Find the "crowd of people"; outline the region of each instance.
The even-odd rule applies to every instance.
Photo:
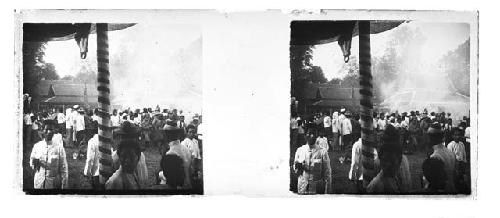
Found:
[[[146,108],[133,110],[127,109],[122,111],[115,109],[110,116],[110,120],[112,135],[111,143],[112,147],[112,167],[113,173],[106,183],[100,182],[99,165],[99,158],[98,109],[85,109],[81,106],[75,105],[65,110],[61,107],[47,108],[41,110],[25,109],[23,120],[23,140],[24,152],[29,152],[29,164],[34,172],[34,189],[68,189],[68,165],[65,148],[71,148],[77,151],[68,157],[77,160],[85,160],[85,167],[82,172],[84,176],[95,190],[120,190],[153,189],[186,190],[201,191],[203,186],[202,161],[202,116],[198,114],[190,115],[190,120],[186,121],[183,111],[155,108]],[[161,159],[155,166],[155,181],[152,185],[148,180],[148,172],[146,156],[144,153],[147,149],[154,152],[158,152]]]
[[[378,174],[370,181],[363,181],[362,152],[361,123],[360,114],[352,114],[344,108],[339,111],[315,113],[304,117],[292,112],[290,123],[291,175],[291,190],[301,194],[332,193],[333,188],[332,176],[337,172],[332,172],[331,164],[333,152],[338,153],[337,157],[340,164],[350,164],[349,174],[344,175],[355,184],[358,193],[430,193],[434,194],[445,193],[470,193],[470,181],[468,171],[470,172],[470,122],[468,116],[460,120],[453,120],[450,113],[440,112],[416,111],[373,114],[373,129],[375,134],[374,169]],[[416,153],[423,154],[426,158],[421,166],[423,172],[420,189],[415,189],[411,177],[408,156]]]

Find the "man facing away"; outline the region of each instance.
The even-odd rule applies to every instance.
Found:
[[[191,176],[194,172],[192,163],[193,161],[192,154],[186,146],[181,144],[179,139],[183,137],[184,133],[181,129],[175,127],[170,125],[166,125],[163,129],[165,132],[166,141],[165,139],[166,144],[162,150],[162,155],[170,155],[170,154],[179,156],[183,161],[184,174],[185,176],[184,183],[182,187],[185,189],[191,189],[192,185]]]
[[[74,123],[73,116],[73,109],[71,108],[67,108],[66,111],[65,119],[66,135],[66,140],[67,146],[71,146],[73,141],[73,121]]]
[[[84,176],[90,178],[91,184],[93,189],[95,190],[99,189],[100,184],[99,183],[99,165],[98,161],[99,157],[99,154],[98,145],[99,147],[97,129],[93,129],[93,136],[88,142],[86,160],[86,164],[84,170]]]
[[[306,135],[306,144],[298,148],[295,154],[294,165],[294,170],[297,175],[299,175],[298,180],[298,194],[325,194],[332,193],[332,181],[331,177],[332,175],[330,161],[327,150],[319,147],[315,142],[316,138],[313,130],[309,129]]]
[[[429,144],[433,150],[433,152],[430,156],[430,158],[436,158],[441,160],[445,165],[445,169],[447,176],[447,181],[445,189],[446,193],[455,193],[456,191],[454,181],[456,175],[455,168],[455,155],[449,150],[444,146],[443,139],[444,135],[442,131],[439,123],[434,123],[428,128],[427,133],[428,138],[430,143]]]
[[[330,116],[327,114],[329,113],[325,113],[325,115],[323,119],[324,131],[325,137],[330,138],[332,133],[332,120]]]

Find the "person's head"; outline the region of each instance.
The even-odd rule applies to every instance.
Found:
[[[186,175],[185,176],[183,165],[183,160],[179,156],[172,154],[163,155],[163,156],[160,163],[161,168],[166,179],[166,183],[171,186],[176,187],[182,186],[184,183],[184,179]]]
[[[190,125],[187,126],[187,136],[189,139],[193,139],[195,137],[196,133],[196,128],[195,126],[190,124]]]
[[[44,136],[46,141],[51,141],[53,137],[54,133],[55,126],[51,123],[46,123],[44,126]]]
[[[461,130],[458,128],[453,128],[453,140],[457,143],[459,142],[463,135]]]
[[[387,125],[384,131],[381,139],[382,141],[381,146],[378,151],[379,158],[380,160],[380,164],[385,176],[394,177],[400,165],[402,156],[402,148],[399,143],[400,139],[399,136],[399,132],[391,125]]]
[[[429,128],[427,131],[427,134],[429,138],[429,146],[434,146],[434,145],[442,143],[443,141],[444,134],[441,129],[441,125],[438,123],[433,123]]]
[[[314,146],[316,140],[316,136],[313,129],[308,129],[308,130],[305,136],[306,141],[309,146],[312,147]]]
[[[164,139],[167,144],[174,141],[183,139],[184,137],[184,132],[182,129],[174,127],[175,126],[168,126],[166,129],[164,128],[165,139]]]
[[[428,184],[428,188],[430,188],[434,190],[443,190],[445,187],[447,179],[447,175],[445,170],[445,166],[443,162],[439,159],[437,158],[428,158],[423,162],[422,167],[424,178],[424,179]]]
[[[121,141],[118,145],[117,152],[122,170],[127,173],[133,173],[137,166],[141,153],[140,147],[138,143],[134,140],[126,139]]]
[[[319,133],[319,137],[324,137],[325,135],[325,131],[324,130],[320,130]]]

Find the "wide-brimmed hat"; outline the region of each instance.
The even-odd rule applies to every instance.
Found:
[[[79,107],[79,105],[75,105],[74,104],[73,109],[78,109]]]
[[[123,136],[135,137],[139,136],[139,132],[135,126],[131,123],[128,121],[124,121],[126,122],[123,122],[120,128],[116,131],[114,132],[117,134]]]
[[[435,123],[431,124],[427,131],[428,134],[431,134],[442,133],[441,126],[438,122],[433,122]]]

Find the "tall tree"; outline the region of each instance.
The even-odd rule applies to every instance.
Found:
[[[58,80],[59,76],[56,71],[54,64],[50,63],[46,63],[44,59],[46,42],[23,42],[23,93],[27,93],[31,96],[37,95],[39,93],[34,93],[34,88],[38,83],[41,79],[52,80]]]
[[[313,66],[311,62],[313,57],[313,50],[314,46],[310,45],[300,46],[290,45],[290,58],[291,80],[291,95],[299,99],[303,99],[303,91],[307,83],[311,82],[316,83],[323,83],[327,82],[327,81],[322,70],[319,66]]]
[[[33,95],[34,88],[40,79],[39,74],[41,73],[43,64],[44,63],[43,59],[45,46],[45,42],[24,42],[23,45],[23,93],[27,93]]]
[[[50,63],[45,63],[41,70],[41,72],[40,77],[46,80],[59,80],[60,78],[56,71],[54,64]]]
[[[449,81],[449,88],[454,91],[466,96],[470,96],[470,39],[467,39],[464,43],[460,44],[455,50],[449,52],[445,55],[439,60],[439,66],[442,72],[446,74]]]

